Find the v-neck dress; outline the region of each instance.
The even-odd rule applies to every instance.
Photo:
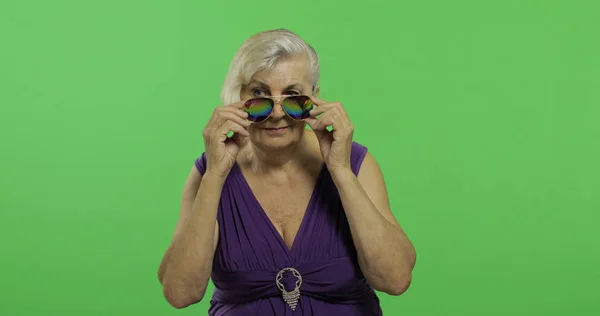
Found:
[[[333,316],[338,315],[349,316],[382,315],[379,300],[373,289],[369,286],[358,265],[356,250],[353,243],[349,226],[337,189],[326,166],[322,168],[292,247],[289,249],[251,190],[238,165],[234,164],[223,187],[217,214],[217,221],[219,225],[219,240],[214,257],[211,279],[215,287],[210,303],[209,316],[267,316],[271,315],[284,316]],[[280,283],[288,292],[294,290],[299,278],[284,268],[292,268],[299,273],[302,281],[299,287],[300,296],[294,310],[285,301],[276,281],[277,276],[282,270]],[[367,152],[365,147],[353,141],[351,155],[351,166],[356,176]],[[206,154],[204,153],[194,162],[200,173],[204,174],[206,166]]]

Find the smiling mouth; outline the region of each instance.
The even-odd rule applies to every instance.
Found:
[[[279,127],[275,128],[264,128],[267,130],[281,130],[286,128],[288,127]]]

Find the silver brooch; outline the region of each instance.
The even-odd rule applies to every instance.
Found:
[[[300,287],[302,283],[302,278],[298,270],[291,268],[284,268],[277,273],[276,279],[276,283],[277,287],[281,290],[284,301],[288,304],[293,311],[295,311],[300,295]],[[296,281],[294,290],[288,292],[280,281],[281,281],[283,277],[283,273],[287,271],[292,272],[297,279]]]

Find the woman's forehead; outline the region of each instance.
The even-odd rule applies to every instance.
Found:
[[[298,88],[304,87],[311,84],[309,78],[309,69],[306,63],[290,61],[283,61],[278,63],[272,68],[261,71],[255,74],[251,79],[250,84],[260,85],[269,88],[280,88],[294,86]]]
[[[295,80],[291,78],[288,80],[283,81],[271,80],[266,79],[267,83],[260,80],[256,79],[251,80],[248,86],[256,87],[260,88],[269,89],[282,88],[283,90],[294,89],[301,90],[306,87],[306,83],[304,83],[300,80]]]

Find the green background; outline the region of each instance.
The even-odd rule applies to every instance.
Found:
[[[238,46],[256,31],[284,27],[299,33],[318,50],[322,63],[322,99],[342,101],[356,127],[355,140],[368,146],[385,173],[394,212],[417,248],[418,258],[411,289],[400,297],[380,295],[385,315],[600,315],[600,196],[600,5],[598,1],[369,1],[353,4],[349,1],[153,1],[131,0],[89,1],[12,1],[0,1],[0,276],[0,315],[206,315],[209,300],[181,311],[171,308],[163,298],[156,273],[177,219],[182,186],[194,160],[204,151],[201,131],[218,99],[226,70]]]

